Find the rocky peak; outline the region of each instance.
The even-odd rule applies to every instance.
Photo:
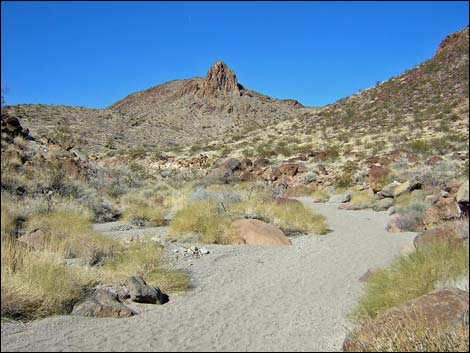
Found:
[[[235,74],[225,63],[221,61],[217,61],[209,70],[203,82],[202,86],[201,95],[204,97],[217,97],[220,95],[235,95],[240,96],[240,91]]]
[[[450,49],[454,48],[468,48],[469,32],[469,27],[467,26],[466,28],[462,30],[447,36],[440,44],[437,50],[436,55],[438,55],[443,52]]]

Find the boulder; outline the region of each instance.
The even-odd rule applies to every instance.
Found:
[[[226,159],[223,163],[223,166],[227,171],[232,173],[237,170],[240,169],[241,165],[241,163],[238,159],[234,158],[228,158],[230,159]]]
[[[259,220],[253,219],[239,219],[232,222],[232,225],[236,232],[242,244],[263,245],[281,246],[282,245],[291,245],[290,241],[281,230],[269,224]]]
[[[280,172],[284,175],[291,177],[296,175],[299,168],[299,165],[296,163],[288,163],[281,165],[279,168]]]
[[[456,288],[445,288],[440,290],[417,298],[406,303],[391,309],[378,318],[356,329],[347,336],[343,343],[343,351],[369,351],[374,348],[374,341],[379,340],[390,340],[391,344],[396,335],[410,334],[415,330],[423,327],[431,329],[435,329],[435,332],[444,332],[448,328],[461,326],[467,314],[469,305],[469,293]]]
[[[467,181],[459,187],[458,191],[456,195],[456,200],[463,215],[464,215],[468,217],[469,215],[469,182]]]
[[[392,183],[388,184],[382,188],[382,189],[379,193],[379,197],[384,198],[393,198],[394,196],[394,190],[401,184],[395,181]]]
[[[165,294],[161,292],[159,288],[150,286],[146,284],[142,277],[136,276],[132,276],[128,278],[126,287],[129,292],[131,299],[132,300],[140,303],[163,304],[169,301],[169,297]]]
[[[385,199],[378,200],[374,206],[373,209],[375,211],[385,211],[392,207],[394,203],[394,200],[391,198],[383,198]]]
[[[256,175],[254,173],[247,171],[245,171],[240,174],[240,180],[243,181],[251,181],[256,180]]]
[[[71,177],[73,178],[77,178],[81,173],[81,168],[80,163],[75,160],[71,159],[67,159],[63,161],[62,167],[66,174]]]
[[[394,189],[393,194],[394,197],[397,197],[407,192],[410,192],[417,189],[420,189],[422,185],[421,183],[415,180],[409,180],[399,185]]]
[[[245,159],[241,161],[240,169],[245,171],[246,170],[252,167],[253,166],[253,162],[249,159]]]
[[[138,314],[135,311],[121,303],[118,298],[117,295],[105,289],[96,289],[93,296],[80,303],[75,305],[71,314],[76,315],[90,317],[113,317],[117,318],[128,317]]]
[[[390,169],[386,167],[378,166],[372,166],[368,171],[368,179],[370,187],[374,192],[377,192],[381,190],[385,184],[387,176],[389,175],[390,171]]]
[[[27,135],[23,129],[17,117],[16,117],[10,114],[12,113],[5,111],[2,107],[1,120],[1,133],[4,133],[12,137],[17,136],[25,136]]]
[[[443,158],[439,156],[435,155],[430,157],[425,161],[426,166],[427,165],[432,165],[432,166],[437,164],[443,161]]]
[[[460,217],[460,209],[456,201],[452,198],[447,198],[441,197],[430,208],[426,210],[424,215],[423,222],[425,226],[429,226],[434,224],[438,224],[448,220],[455,219]]]
[[[434,228],[427,229],[420,233],[414,238],[413,243],[416,248],[420,247],[424,245],[438,241],[447,241],[453,243],[459,243],[464,240],[464,239],[455,225],[451,222],[447,222]]]
[[[261,158],[254,161],[253,166],[255,168],[262,168],[267,166],[271,163],[270,162],[268,159],[264,158]]]

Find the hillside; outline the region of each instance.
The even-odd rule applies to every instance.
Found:
[[[468,28],[448,36],[440,45],[434,57],[410,70],[389,80],[320,109],[307,111],[292,119],[269,126],[261,131],[255,131],[244,136],[236,136],[231,142],[223,146],[223,153],[239,158],[268,158],[275,163],[291,158],[297,158],[313,165],[323,155],[333,157],[325,167],[331,168],[349,161],[364,162],[367,158],[381,156],[402,151],[424,159],[434,154],[441,155],[456,152],[468,155],[469,81],[469,63]],[[205,152],[201,147],[196,153]]]
[[[247,89],[237,82],[235,74],[223,62],[217,62],[209,70],[206,77],[168,82],[146,90],[132,94],[112,105],[107,109],[92,109],[77,107],[38,105],[20,105],[7,107],[11,114],[16,115],[24,125],[29,127],[32,133],[39,135],[47,135],[65,145],[72,145],[83,152],[92,153],[130,148],[135,149],[163,149],[183,147],[195,143],[205,142],[238,132],[244,132],[274,124],[298,115],[303,110],[301,104],[294,100],[278,100]]]

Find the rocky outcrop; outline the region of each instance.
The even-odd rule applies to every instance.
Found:
[[[215,98],[221,95],[231,95],[240,96],[240,89],[236,77],[234,73],[224,62],[218,61],[211,67],[207,73],[205,80],[203,81],[201,89],[198,94],[203,97],[211,97]]]
[[[283,245],[291,245],[290,241],[281,230],[265,222],[255,219],[239,219],[232,222],[232,225],[235,230],[239,240],[239,243],[243,244],[260,245],[280,246]]]
[[[393,197],[398,197],[403,194],[407,192],[410,192],[421,188],[422,184],[419,182],[415,180],[409,180],[405,182],[404,182],[396,187],[393,192]]]
[[[458,205],[454,198],[447,198],[441,197],[428,209],[425,212],[423,220],[424,225],[428,227],[429,226],[440,223],[444,221],[455,219],[460,217],[460,210]]]
[[[0,125],[2,135],[4,133],[10,137],[21,136],[28,136],[28,131],[24,130],[20,123],[19,119],[7,108],[1,110],[1,115]]]
[[[402,305],[391,309],[375,320],[358,328],[348,335],[343,343],[343,351],[368,351],[374,347],[374,341],[378,340],[383,341],[389,340],[393,342],[393,338],[399,332],[412,332],[418,328],[434,328],[438,331],[442,332],[450,327],[462,325],[465,317],[468,313],[469,301],[469,293],[456,288],[446,288],[420,297]]]
[[[370,187],[374,192],[377,192],[381,190],[385,184],[387,176],[389,175],[390,171],[390,169],[385,167],[379,166],[372,166],[368,171],[368,179]]]

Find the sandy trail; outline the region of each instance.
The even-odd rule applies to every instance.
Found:
[[[382,266],[398,254],[404,246],[409,245],[415,233],[391,234],[384,230],[389,216],[384,212],[337,210],[338,205],[314,204],[309,198],[298,198],[305,204],[327,217],[329,226],[333,231],[323,236],[304,236],[293,238],[291,247],[227,246],[207,246],[211,253],[191,262],[180,260],[176,266],[190,271],[191,283],[195,288],[187,293],[170,296],[170,302],[162,306],[146,306],[140,315],[126,319],[99,319],[63,316],[36,321],[23,326],[7,324],[2,325],[1,351],[241,351],[339,351],[348,328],[346,316],[355,303],[364,285],[357,280],[370,268]]]

